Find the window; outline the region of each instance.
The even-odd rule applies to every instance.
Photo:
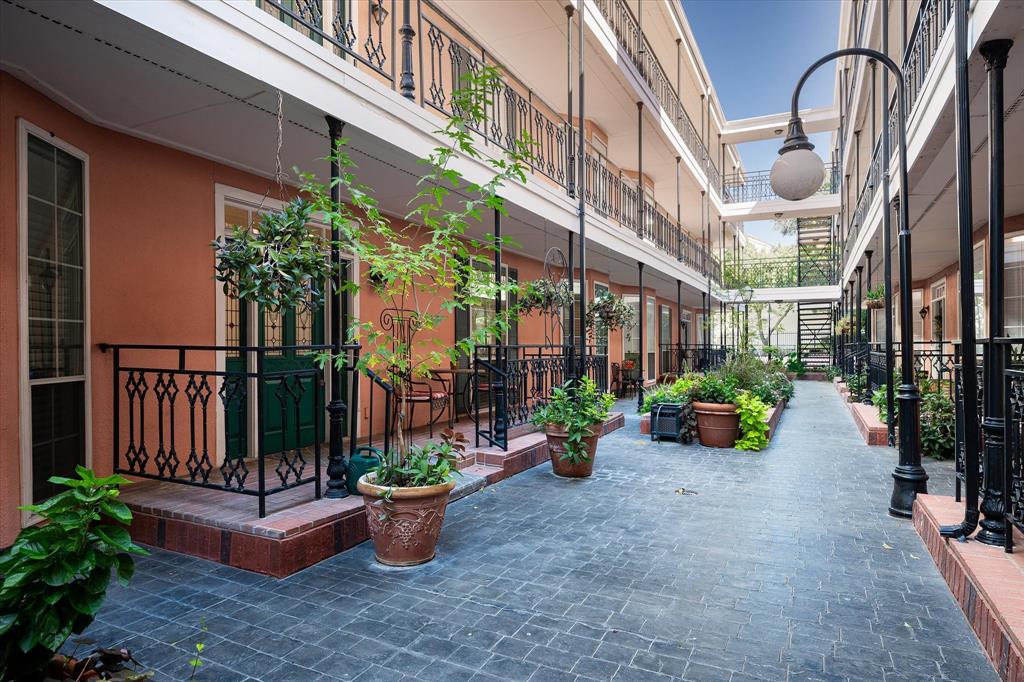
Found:
[[[929,317],[931,324],[930,328],[931,340],[937,342],[941,342],[945,340],[945,326],[944,322],[945,312],[945,279],[937,281],[931,285],[931,299],[929,307]]]
[[[657,340],[655,335],[656,321],[656,301],[654,297],[647,297],[646,302],[646,318],[645,343],[647,356],[646,361],[646,377],[653,380],[656,375],[656,370],[655,366],[656,358]]]
[[[480,299],[478,304],[469,306],[470,335],[485,328],[492,323],[495,317],[495,302],[493,298]],[[489,287],[493,278],[493,265],[487,267],[477,264],[474,271],[474,277],[479,276],[487,279],[486,287]],[[509,281],[509,267],[502,263],[502,281],[506,283]],[[507,296],[505,292],[500,293],[503,306],[507,309],[508,305]],[[495,343],[494,334],[488,334],[486,343],[491,344]]]
[[[31,413],[30,441],[32,500],[38,502],[53,495],[57,489],[47,481],[52,476],[74,476],[74,466],[85,463],[86,438],[85,434],[86,380],[85,353],[85,166],[81,159],[30,133],[26,133],[24,168],[25,186],[24,205],[27,285],[25,315],[27,334],[28,405],[22,406]]]
[[[1004,293],[1005,335],[1011,337],[1019,337],[1024,335],[1024,234],[1018,234],[1005,238],[1004,269]]]
[[[634,312],[634,322],[629,329],[625,330],[623,341],[623,357],[624,361],[631,361],[637,363],[640,358],[640,330],[641,318],[640,311],[639,296],[635,295],[625,295],[623,298],[624,302],[631,306]]]
[[[595,333],[595,337],[596,351],[598,355],[608,355],[608,330],[599,328]],[[608,294],[610,290],[608,286],[600,283],[594,283],[594,293],[595,299],[601,296]]]
[[[985,243],[981,242],[974,247],[973,254],[974,290],[975,310],[975,326],[977,338],[985,338],[986,334],[987,322],[985,300]]]
[[[918,341],[923,340],[924,321],[918,312],[923,308],[923,289],[912,290],[913,330],[913,340]]]
[[[568,344],[571,337],[578,347],[579,341],[578,335],[580,327],[580,322],[583,311],[581,302],[579,280],[573,278],[572,285],[574,304],[571,309],[573,314],[570,318],[570,307],[563,308],[562,315],[562,335],[563,343]]]
[[[660,370],[662,373],[670,371],[672,368],[671,360],[672,356],[671,343],[672,345],[672,315],[670,306],[666,305],[659,306],[659,342],[661,349],[661,361]]]

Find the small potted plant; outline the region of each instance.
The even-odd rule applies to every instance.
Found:
[[[880,309],[884,307],[884,284],[879,284],[867,292],[865,306],[869,309]]]
[[[605,293],[598,296],[588,304],[586,312],[586,326],[591,333],[603,333],[615,331],[622,329],[630,329],[635,322],[636,312],[634,307],[624,302],[622,298],[609,293]]]
[[[404,456],[394,453],[382,457],[379,465],[358,480],[357,489],[363,495],[369,531],[374,546],[377,561],[385,565],[410,566],[425,563],[434,558],[447,504],[458,473],[456,465],[465,448],[466,438],[460,433],[447,430],[441,434],[442,442],[410,447]]]
[[[591,476],[598,439],[601,435],[600,426],[608,416],[615,399],[611,393],[601,393],[593,380],[587,376],[553,389],[550,399],[534,413],[532,420],[535,425],[544,427],[554,473],[559,476],[576,478]]]
[[[704,376],[695,391],[693,405],[696,414],[698,434],[701,444],[709,447],[732,448],[738,438],[739,418],[737,411],[737,387],[735,379],[723,376],[718,373],[711,373]]]
[[[837,321],[835,325],[835,335],[841,335],[849,333],[852,328],[852,319],[848,316],[844,316]]]

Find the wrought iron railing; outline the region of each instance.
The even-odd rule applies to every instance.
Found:
[[[101,350],[112,353],[113,471],[131,476],[258,497],[259,517],[266,515],[266,496],[311,483],[320,498],[325,434],[324,373],[313,360],[313,355],[332,346],[230,346],[101,344]],[[345,382],[353,382],[359,346],[342,346],[346,359]],[[385,394],[381,401],[387,425],[391,387],[370,372],[369,376]],[[357,419],[350,417],[346,444],[350,454],[356,451]],[[352,390],[346,415],[358,415],[358,389]],[[217,356],[237,358],[223,362],[224,369],[218,369]],[[282,357],[300,362],[277,363]],[[257,434],[251,443],[250,432]]]
[[[850,215],[847,223],[848,227],[844,249],[844,265],[853,257],[852,251],[854,245],[867,217],[875,196],[883,178],[883,172],[879,141],[875,146],[864,182],[861,187],[856,206]]]
[[[998,339],[997,352],[1003,353],[1004,371],[1003,401],[1004,409],[1004,467],[1003,496],[1002,503],[1005,521],[1005,551],[1010,552],[1013,548],[1013,534],[1014,528],[1024,533],[1024,368],[1021,355],[1024,348],[1024,339],[1020,338]]]
[[[688,149],[706,175],[711,186],[717,189],[721,186],[721,173],[713,157],[683,106],[676,89],[657,57],[632,10],[625,0],[596,0],[596,4],[615,34],[619,44],[650,89],[654,97],[671,121]]]
[[[923,389],[938,391],[946,394],[951,400],[955,395],[955,380],[956,368],[959,362],[958,350],[949,342],[915,341],[913,345],[913,360],[916,383]],[[870,346],[869,392],[886,385],[886,344],[874,341]],[[894,384],[898,385],[901,381],[900,353],[901,343],[897,341],[891,344],[894,361]],[[927,382],[926,386],[920,385]]]
[[[678,223],[671,213],[640,190],[637,182],[613,167],[593,150],[588,143],[584,158],[584,199],[598,214],[617,223],[704,276],[710,276],[714,283],[721,284],[721,264],[700,241],[694,239],[686,229]]]
[[[516,345],[480,345],[474,349],[472,386],[477,446],[482,442],[504,449],[508,449],[508,433],[510,429],[527,423],[536,409],[546,403],[553,389],[562,385],[573,375],[572,368],[577,359],[574,346],[551,344],[520,344]],[[606,353],[598,353],[596,347],[590,347],[583,361],[583,373],[593,379],[600,390],[608,390],[608,357]]]
[[[747,285],[754,288],[775,288],[830,285],[836,283],[837,271],[835,259],[827,254],[823,256],[788,256],[744,259],[736,261],[726,261],[723,266],[723,286],[729,289],[735,289]]]
[[[781,200],[771,187],[770,178],[771,170],[758,171],[730,174],[724,177],[721,195],[724,202],[730,203]],[[838,193],[839,189],[839,168],[837,164],[830,162],[825,165],[825,175],[821,186],[816,193],[822,195]]]
[[[714,344],[713,345],[678,343],[659,344],[663,366],[660,370],[664,373],[682,374],[688,372],[702,372],[712,370],[722,365],[727,359],[729,347],[725,345]]]

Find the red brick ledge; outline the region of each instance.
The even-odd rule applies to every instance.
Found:
[[[924,541],[935,563],[980,641],[983,649],[1001,679],[1007,682],[1024,682],[1024,648],[1020,642],[1024,632],[1024,554],[1007,554],[999,547],[988,546],[973,540],[964,543],[940,537],[939,525],[959,523],[963,518],[963,505],[948,496],[918,495],[913,506],[913,522],[916,530]],[[1015,541],[1024,542],[1024,538],[1015,530]]]
[[[770,409],[766,420],[769,425],[769,432],[768,436],[769,440],[773,437],[776,430],[781,419],[783,411],[787,404],[783,399]],[[640,416],[640,433],[649,435],[651,430],[650,422],[651,418],[650,412]]]
[[[850,392],[841,380],[837,379],[833,382],[837,391],[847,406],[860,433],[866,444],[873,446],[888,446],[888,430],[886,425],[879,419],[876,406],[850,401]]]

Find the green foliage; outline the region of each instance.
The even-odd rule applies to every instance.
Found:
[[[608,416],[615,401],[614,395],[610,393],[600,393],[594,381],[587,376],[575,381],[571,381],[554,389],[548,401],[535,411],[531,421],[538,426],[554,426],[565,430],[568,434],[565,454],[561,456],[574,464],[590,460],[590,454],[581,439],[592,434],[591,427],[602,423]]]
[[[598,296],[588,304],[585,319],[588,330],[592,333],[603,333],[625,329],[631,329],[635,322],[636,316],[636,308],[624,302],[622,298],[609,293],[605,293]]]
[[[723,366],[714,372],[708,374],[702,382],[699,394],[715,399],[696,398],[705,402],[723,402],[720,398],[726,398],[740,390],[746,390],[757,396],[766,404],[773,405],[784,399],[791,399],[795,390],[792,383],[785,374],[785,366],[779,359],[767,362],[749,352],[740,352],[732,355]],[[724,402],[735,402],[730,400]]]
[[[866,300],[873,301],[880,301],[884,300],[884,283],[880,283],[866,292]]]
[[[380,464],[373,470],[374,484],[390,488],[405,487],[422,487],[447,483],[457,475],[461,475],[457,468],[457,464],[465,450],[468,441],[461,432],[446,429],[440,434],[441,443],[429,442],[421,446],[412,445],[406,453],[394,453],[390,456],[381,458]]]
[[[832,381],[836,378],[841,376],[842,372],[840,368],[833,366],[825,368],[824,373],[825,376],[828,381]]]
[[[768,437],[769,427],[767,422],[769,406],[754,394],[748,391],[739,391],[736,396],[737,412],[740,417],[740,438],[736,441],[735,448],[741,450],[759,451],[768,445]]]
[[[702,379],[702,375],[694,373],[688,373],[670,384],[661,384],[645,389],[644,400],[638,414],[648,414],[653,404],[683,404],[691,402],[696,389]]]
[[[797,353],[793,352],[788,354],[785,359],[785,366],[787,371],[794,373],[799,377],[805,375],[807,371],[807,367]]]
[[[4,576],[0,590],[0,679],[17,679],[40,671],[72,633],[81,633],[93,620],[104,600],[112,569],[126,584],[135,570],[132,555],[145,555],[146,551],[133,543],[126,527],[133,517],[127,506],[118,500],[119,487],[130,482],[121,476],[98,478],[89,469],[79,466],[76,470],[77,478],[50,477],[49,482],[68,488],[43,503],[22,508],[40,517],[45,523],[24,529],[10,548],[0,556],[0,575]]]
[[[527,283],[521,299],[521,308],[524,313],[528,313],[537,310],[550,314],[561,315],[563,310],[574,303],[575,298],[571,283],[564,279],[554,282],[547,279],[539,279]]]
[[[258,303],[272,310],[316,308],[323,302],[324,286],[333,270],[330,259],[330,241],[309,225],[314,205],[300,198],[285,205],[281,210],[260,214],[258,227],[232,226],[230,235],[220,236],[212,243],[217,261],[215,279],[222,282],[225,294]]]
[[[723,375],[717,372],[705,375],[695,392],[694,399],[700,402],[723,404],[735,404],[737,397],[738,388],[735,378]]]
[[[888,409],[887,408],[887,385],[884,384],[874,391],[871,396],[871,403],[878,411],[879,419],[883,424],[887,424]],[[898,422],[899,406],[899,402],[894,400],[894,407],[893,416],[894,422]]]
[[[921,394],[920,436],[922,453],[935,459],[947,459],[952,457],[954,453],[956,440],[955,431],[955,404],[942,392],[930,392]]]
[[[852,397],[857,400],[861,399],[864,395],[868,387],[868,375],[866,370],[845,376],[845,382],[849,390]]]

